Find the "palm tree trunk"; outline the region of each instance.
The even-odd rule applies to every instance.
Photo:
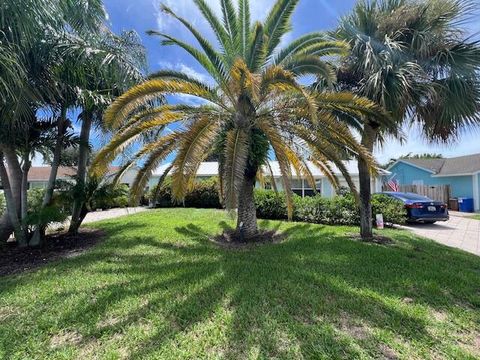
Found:
[[[359,199],[360,197],[360,234],[363,241],[370,241],[373,237],[373,224],[371,198],[371,173],[368,164],[361,158],[359,158],[358,163],[360,189]],[[373,148],[377,133],[377,131],[370,125],[366,123],[362,137],[362,144],[368,151],[373,152]]]
[[[90,151],[89,139],[92,123],[92,117],[88,115],[83,119],[80,137],[79,154],[77,173],[76,181],[78,189],[82,189],[85,187],[87,168],[88,159]],[[84,207],[84,198],[76,198],[74,201],[71,220],[69,229],[69,233],[76,234],[85,216],[82,217],[82,210]]]
[[[57,131],[57,137],[53,155],[52,163],[46,190],[44,196],[42,204],[42,208],[47,207],[51,203],[53,196],[55,184],[61,159],[61,155],[63,147],[66,123],[67,123],[66,119],[67,107],[63,104],[61,111],[60,116],[58,120]],[[30,246],[35,247],[41,246],[45,237],[45,231],[46,229],[42,226],[37,226],[33,235],[29,243]]]
[[[256,176],[248,172],[244,177],[238,200],[238,210],[236,234],[235,239],[242,242],[254,237],[258,234],[256,211],[254,200],[254,191]]]
[[[21,187],[22,173],[16,152],[7,146],[0,146],[8,166],[10,174],[6,173],[6,178],[2,180],[2,184],[7,180],[13,199],[13,204],[11,201],[10,208],[7,202],[7,211],[0,220],[0,241],[3,242],[7,241],[10,236],[15,230],[11,219],[12,213],[17,213],[17,219],[21,212]],[[12,205],[15,209],[13,211]]]
[[[23,247],[27,245],[27,238],[23,228],[20,221],[18,214],[18,209],[17,202],[13,194],[12,188],[10,184],[9,177],[5,166],[3,157],[3,153],[0,153],[0,178],[2,182],[5,197],[7,206],[7,212],[9,216],[10,220],[12,226],[14,231],[15,237],[19,246]]]

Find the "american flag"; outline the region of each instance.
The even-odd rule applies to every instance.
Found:
[[[398,181],[391,178],[392,179],[388,180],[387,184],[390,188],[391,190],[395,192],[399,192],[400,191],[400,187]]]

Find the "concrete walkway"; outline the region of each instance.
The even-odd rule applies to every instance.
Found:
[[[476,255],[480,256],[480,220],[471,219],[472,214],[466,214],[462,213],[450,212],[450,220],[446,222],[439,222],[435,224],[415,224],[402,227],[408,229],[420,236],[425,237],[445,245],[458,248]]]
[[[102,211],[97,211],[88,213],[85,218],[83,222],[84,224],[104,220],[116,218],[123,216],[135,214],[141,212],[147,211],[150,209],[146,207],[131,207],[127,208],[118,208]]]

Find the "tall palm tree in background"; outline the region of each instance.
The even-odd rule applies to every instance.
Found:
[[[310,159],[325,173],[334,184],[339,184],[330,165],[334,162],[354,189],[353,183],[338,155],[346,152],[361,157],[369,167],[373,165],[370,155],[359,145],[345,123],[341,122],[337,114],[349,114],[355,117],[369,116],[381,122],[384,115],[372,102],[348,93],[312,93],[298,82],[298,78],[309,74],[331,84],[335,81],[334,70],[320,57],[342,55],[348,50],[345,43],[331,40],[323,33],[313,33],[302,36],[283,48],[279,48],[281,38],[291,29],[291,16],[299,0],[277,0],[264,23],[250,23],[249,0],[240,0],[236,10],[231,0],[221,0],[222,18],[217,18],[205,0],[193,0],[215,34],[221,49],[216,49],[188,20],[181,18],[165,5],[161,9],[185,27],[198,40],[199,49],[167,34],[154,31],[149,33],[162,37],[164,45],[176,45],[191,55],[212,78],[213,84],[207,84],[180,72],[165,70],[151,75],[147,81],[131,89],[115,101],[105,114],[105,125],[117,132],[111,142],[99,152],[91,167],[97,175],[105,172],[109,163],[129,144],[145,132],[176,124],[173,131],[146,145],[123,169],[141,159],[143,164],[132,188],[134,201],[140,196],[153,169],[170,154],[175,154],[171,172],[173,196],[179,200],[183,199],[194,179],[200,163],[213,151],[219,152],[219,173],[221,177],[221,188],[227,209],[238,209],[236,239],[252,238],[258,233],[253,194],[257,174],[266,162],[271,148],[280,165],[290,217],[292,213],[291,170],[307,178],[314,188],[315,182],[305,160]],[[202,100],[202,105],[165,105],[140,111],[138,110],[154,97],[172,93],[194,96]]]
[[[80,68],[81,80],[76,88],[82,88],[77,99],[77,104],[82,110],[79,116],[82,123],[80,137],[80,146],[77,164],[76,185],[76,191],[77,195],[74,200],[69,233],[76,233],[83,219],[81,215],[85,204],[85,184],[87,172],[87,162],[90,155],[90,135],[92,126],[102,127],[103,112],[116,96],[118,96],[134,85],[141,81],[146,71],[146,59],[145,48],[141,45],[137,34],[133,32],[124,32],[120,37],[104,29],[96,39],[97,54],[93,57],[88,53],[83,52],[80,63],[76,68]]]
[[[464,26],[467,16],[474,13],[472,3],[464,0],[428,0],[419,2],[408,0],[381,0],[377,1],[360,1],[349,15],[343,18],[334,36],[350,44],[352,51],[338,70],[338,88],[369,98],[378,103],[391,114],[397,125],[397,131],[405,124],[419,124],[428,140],[445,142],[454,139],[459,132],[466,127],[479,124],[480,85],[478,79],[480,67],[480,48],[478,42],[468,38]],[[361,234],[364,239],[372,238],[371,186],[371,175],[368,163],[359,159],[361,214]],[[392,133],[374,119],[367,118],[362,131],[362,144],[370,151]]]

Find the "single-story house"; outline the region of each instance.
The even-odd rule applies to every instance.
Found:
[[[47,186],[51,170],[50,166],[36,166],[30,168],[28,175],[28,189],[42,188],[46,188]],[[57,180],[71,181],[76,172],[76,167],[71,167],[59,166],[57,174]],[[134,168],[126,172],[122,177],[120,181],[121,184],[125,184],[129,186],[133,183],[138,170]],[[106,178],[109,179],[109,178],[113,179],[114,175],[117,173],[120,168],[116,166],[110,166]]]
[[[318,167],[311,162],[306,163],[315,179],[317,191],[323,196],[328,197],[333,197],[336,193],[335,189],[327,178]],[[292,173],[293,177],[291,182],[293,192],[303,197],[312,195],[314,192],[305,178],[299,178],[295,176],[295,173],[292,168]],[[218,162],[202,162],[198,170],[197,175],[197,179],[206,179],[211,177],[218,176]],[[270,161],[270,165],[276,185],[279,191],[284,187],[281,179],[281,174],[279,165],[277,161]],[[345,161],[344,163],[348,171],[357,187],[359,183],[358,166],[356,161]],[[372,179],[371,187],[373,192],[380,192],[382,189],[383,178],[390,173],[384,170],[380,170],[378,176]],[[167,163],[158,167],[154,172],[149,182],[149,188],[156,186],[160,177],[171,164]],[[333,171],[339,180],[341,187],[348,187],[348,184],[337,167],[333,166]],[[269,172],[263,171],[268,176]],[[257,184],[258,188],[261,185]]]
[[[424,185],[428,186],[449,185],[451,190],[451,196],[456,197],[473,198],[475,210],[480,210],[480,184],[479,180],[480,170],[480,153],[471,155],[445,159],[399,159],[387,169],[392,175],[399,185]]]

